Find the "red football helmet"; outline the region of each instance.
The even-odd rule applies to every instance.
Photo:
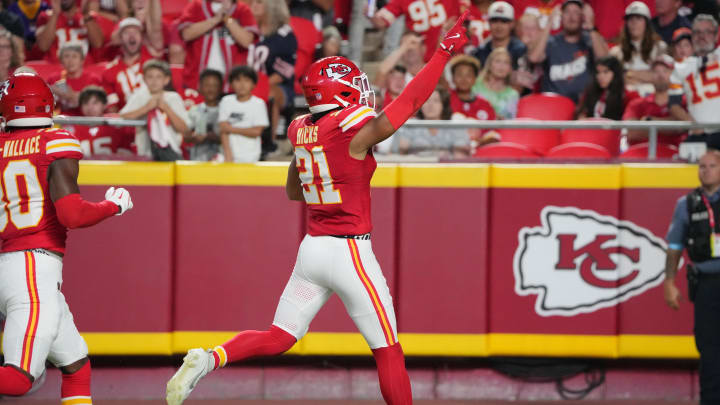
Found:
[[[345,107],[352,104],[364,104],[374,109],[375,103],[375,95],[371,88],[366,74],[359,69],[354,63],[345,57],[337,56],[331,56],[316,61],[308,67],[300,82],[303,88],[305,97],[311,113],[318,113],[341,107]]]
[[[31,71],[12,74],[0,87],[0,114],[6,126],[22,127],[39,126],[51,126],[54,106],[54,97],[49,87],[43,79]]]

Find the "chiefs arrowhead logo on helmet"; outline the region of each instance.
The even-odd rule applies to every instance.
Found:
[[[321,71],[321,74],[325,74],[328,78],[335,79],[339,79],[348,75],[352,70],[352,68],[344,64],[340,63],[332,63],[327,65],[327,68]]]
[[[341,107],[346,107],[353,104],[364,104],[374,109],[374,93],[371,88],[366,74],[359,69],[354,63],[345,57],[337,56],[332,56],[318,60],[308,67],[301,79],[301,84],[311,113],[318,113]]]

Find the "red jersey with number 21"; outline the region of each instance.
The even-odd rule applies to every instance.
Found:
[[[49,167],[53,160],[67,158],[80,160],[83,156],[79,141],[66,130],[54,128],[19,130],[0,134],[0,181],[2,185],[0,192],[4,194],[0,202],[4,206],[0,210],[0,239],[2,239],[2,252],[41,248],[64,253],[67,229],[59,222],[49,191],[48,174]]]
[[[370,194],[370,180],[377,166],[374,156],[369,151],[364,160],[356,160],[349,155],[349,142],[365,124],[377,115],[373,109],[363,105],[353,105],[342,109],[328,113],[315,122],[311,121],[311,115],[300,116],[291,123],[288,129],[288,136],[295,149],[295,158],[309,214],[308,233],[313,236],[330,235],[361,235],[371,231]]]

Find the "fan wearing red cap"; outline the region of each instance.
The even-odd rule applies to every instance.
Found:
[[[51,127],[54,99],[48,85],[34,73],[22,72],[13,74],[0,88],[0,115],[5,127],[0,139],[0,187],[4,192],[0,214],[0,237],[2,241],[0,269],[0,308],[7,309],[3,340],[4,366],[0,368],[0,395],[20,396],[28,392],[34,380],[43,375],[46,359],[62,370],[61,402],[71,399],[74,404],[92,404],[90,389],[90,366],[87,346],[74,324],[64,297],[58,287],[62,282],[62,267],[67,229],[93,225],[114,215],[121,215],[133,207],[128,190],[111,187],[105,194],[106,200],[99,203],[86,202],[79,194],[77,179],[82,152],[79,141],[67,131]]]
[[[389,405],[412,405],[412,394],[403,354],[398,338],[392,297],[371,245],[370,182],[377,165],[373,153],[373,147],[390,136],[414,114],[431,94],[440,78],[447,62],[453,54],[461,52],[467,41],[464,24],[466,11],[448,32],[428,63],[406,87],[404,91],[378,115],[374,109],[374,98],[365,74],[347,58],[335,56],[321,59],[310,66],[300,79],[311,114],[296,118],[288,127],[288,138],[294,146],[295,156],[288,169],[286,192],[290,199],[305,202],[308,213],[308,232],[300,246],[296,265],[279,302],[272,326],[266,331],[247,330],[213,350],[191,349],[185,357],[181,367],[167,384],[167,401],[169,405],[181,405],[202,378],[217,368],[258,355],[277,355],[288,350],[307,333],[311,320],[334,292],[342,299],[350,316],[366,340],[376,361],[382,396]]]

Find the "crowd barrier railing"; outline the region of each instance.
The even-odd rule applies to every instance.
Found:
[[[609,120],[587,121],[540,121],[506,120],[487,121],[471,120],[423,120],[411,119],[405,125],[409,127],[441,128],[448,128],[467,129],[471,128],[484,129],[614,129],[648,130],[648,160],[656,160],[657,154],[658,134],[659,130],[688,130],[701,129],[720,130],[720,123],[697,123],[686,121],[615,121]],[[126,120],[114,117],[93,117],[59,116],[55,118],[55,123],[62,125],[101,125],[124,126],[142,126],[147,124],[142,120]]]

